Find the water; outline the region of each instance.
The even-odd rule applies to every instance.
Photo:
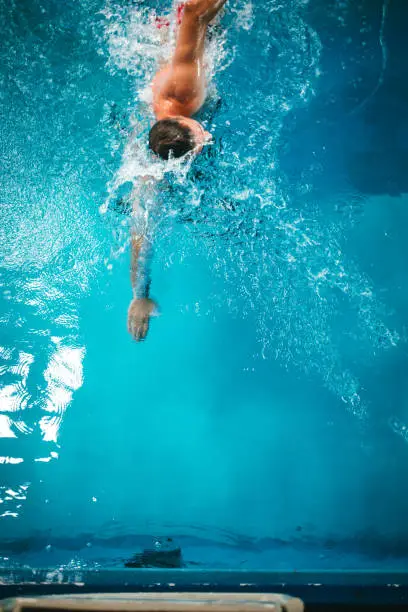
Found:
[[[63,4],[48,0],[17,4],[2,1],[1,135],[2,169],[0,223],[2,306],[0,417],[1,439],[0,539],[4,567],[121,567],[133,554],[171,537],[189,567],[256,569],[404,569],[408,546],[405,468],[408,455],[405,369],[407,292],[405,288],[406,250],[403,229],[406,218],[406,129],[403,18],[407,15],[401,2],[293,0],[243,4],[233,0],[211,34],[208,50],[209,100],[199,116],[215,140],[194,163],[183,167],[152,160],[146,150],[146,133],[150,120],[147,87],[163,48],[153,19],[164,10],[157,3],[90,0]],[[127,336],[126,314],[131,295],[129,276],[129,220],[125,195],[148,172],[160,180],[153,192],[142,191],[154,243],[152,290],[162,315],[153,320],[147,342],[138,346]]]

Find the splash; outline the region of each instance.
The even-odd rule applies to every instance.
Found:
[[[368,413],[358,377],[347,364],[343,341],[346,335],[357,349],[364,346],[364,359],[395,346],[400,338],[385,322],[384,309],[376,296],[371,282],[344,250],[341,225],[327,222],[317,202],[310,204],[307,177],[299,190],[292,186],[280,166],[281,153],[286,145],[285,134],[295,111],[306,107],[315,97],[319,87],[321,44],[318,35],[307,22],[307,3],[294,0],[284,3],[270,1],[262,8],[230,2],[221,27],[216,26],[207,51],[210,100],[203,112],[203,122],[215,135],[215,145],[192,164],[183,165],[174,161],[167,165],[151,159],[145,145],[150,118],[146,91],[163,51],[168,56],[174,43],[174,20],[168,46],[162,46],[160,32],[155,26],[156,13],[134,8],[113,12],[108,6],[105,12],[111,70],[124,70],[135,79],[135,108],[131,122],[132,135],[125,146],[121,165],[108,187],[109,195],[101,211],[106,212],[125,184],[140,194],[142,177],[149,173],[159,183],[152,200],[152,207],[160,204],[153,231],[157,257],[167,266],[197,251],[209,259],[214,271],[222,281],[222,289],[210,297],[211,307],[194,303],[193,310],[208,312],[218,308],[227,309],[239,316],[255,316],[260,358],[274,358],[285,368],[297,368],[321,379],[326,387],[359,419]],[[128,228],[126,222],[117,234],[119,245],[112,257],[122,254],[128,239]],[[172,234],[179,223],[187,229],[187,237],[176,252]],[[340,19],[346,10],[345,6],[339,9]],[[212,102],[219,100],[215,112]]]
[[[109,65],[113,73],[117,70],[124,71],[133,78],[135,99],[133,112],[130,118],[129,135],[125,143],[120,167],[108,185],[108,197],[99,209],[102,214],[106,213],[110,205],[119,199],[121,188],[127,184],[136,190],[134,197],[142,197],[140,183],[146,176],[159,183],[168,173],[176,176],[179,182],[186,182],[192,160],[187,162],[174,159],[165,163],[151,156],[147,148],[147,135],[152,121],[151,102],[151,82],[159,66],[170,58],[175,46],[177,25],[176,18],[178,1],[175,1],[165,20],[169,25],[162,28],[157,28],[157,21],[161,16],[156,11],[145,8],[123,8],[119,10],[115,3],[108,2],[102,13],[106,20],[105,35],[109,52]],[[205,66],[208,96],[213,99],[217,96],[213,75],[227,68],[233,57],[226,44],[227,40],[226,32],[218,29],[216,23],[213,27],[211,38],[207,41]]]

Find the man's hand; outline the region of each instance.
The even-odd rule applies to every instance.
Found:
[[[129,306],[128,315],[128,331],[136,341],[143,341],[148,333],[150,317],[157,306],[154,301],[148,298],[134,298]]]
[[[225,4],[226,0],[187,0],[184,6],[184,10],[187,14],[191,14],[208,24],[217,14]]]

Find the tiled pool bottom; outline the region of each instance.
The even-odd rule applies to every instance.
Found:
[[[146,569],[140,570],[127,569],[79,570],[36,569],[3,570],[0,591],[0,598],[68,593],[135,592],[241,592],[282,593],[301,598],[306,604],[306,610],[365,609],[366,605],[372,609],[397,610],[408,609],[408,573],[365,571],[360,572],[340,571],[294,572],[193,570],[189,569],[167,570]]]

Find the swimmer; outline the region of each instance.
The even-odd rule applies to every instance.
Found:
[[[203,66],[204,47],[207,28],[223,6],[227,0],[187,0],[178,10],[179,26],[174,54],[170,62],[161,67],[152,81],[153,111],[157,120],[151,129],[149,135],[149,146],[152,151],[164,160],[182,157],[188,153],[199,154],[205,145],[212,137],[193,116],[201,107],[205,100],[205,78]],[[131,242],[131,279],[134,297],[128,310],[128,329],[133,338],[138,341],[144,340],[148,332],[150,318],[156,309],[156,304],[149,297],[150,280],[148,276],[146,261],[148,255],[143,232],[133,232]],[[157,28],[168,26],[166,20],[158,19]],[[136,216],[139,204],[136,198],[133,209]]]
[[[224,5],[226,0],[188,0],[183,6],[175,50],[172,60],[158,71],[152,82],[153,100],[153,110],[157,120],[150,131],[149,138],[149,146],[151,150],[165,160],[173,157],[178,158],[191,151],[199,153],[211,136],[192,116],[201,108],[205,99],[205,80],[203,61],[205,38],[208,25]]]

